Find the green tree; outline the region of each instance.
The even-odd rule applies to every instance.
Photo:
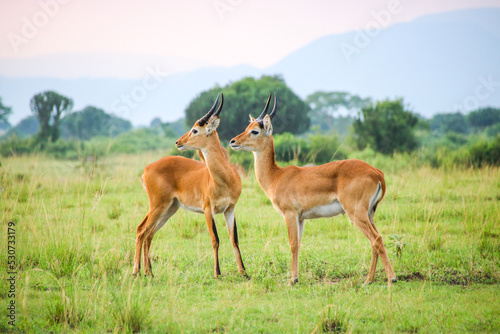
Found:
[[[485,107],[487,108],[482,108],[471,112],[467,115],[467,119],[470,125],[475,128],[479,130],[495,125],[500,123],[500,108]]]
[[[317,91],[307,96],[305,101],[311,108],[310,116],[311,120],[311,127],[316,128],[323,132],[331,132],[332,130],[338,133],[342,136],[346,136],[354,120],[353,116],[347,115],[339,115],[339,110],[344,109],[350,113],[357,112],[362,108],[371,104],[371,98],[365,98],[345,92],[331,91],[333,92]]]
[[[369,106],[372,102],[370,98],[361,98],[360,96],[351,94],[347,92],[342,92],[334,91],[332,92],[318,91],[307,96],[306,101],[311,108],[312,112],[320,113],[335,116],[339,109],[343,108],[349,111],[356,110]]]
[[[397,99],[393,101],[389,100],[379,101],[372,105],[361,109],[357,119],[354,121],[353,126],[357,144],[360,149],[370,146],[375,150],[384,154],[391,154],[397,151],[403,152],[412,150],[416,148],[418,143],[413,131],[418,122],[418,117],[410,111],[406,110],[402,99]]]
[[[465,134],[469,132],[469,128],[467,120],[465,116],[458,112],[456,113],[450,113],[438,114],[434,115],[430,121],[430,127],[432,131],[437,132],[444,134],[450,132],[460,133]]]
[[[63,113],[71,111],[73,104],[73,100],[61,95],[54,91],[47,91],[34,95],[30,102],[30,106],[32,111],[38,119],[40,127],[40,131],[38,135],[39,139],[46,142],[49,138],[54,143],[60,136],[59,126],[60,120]]]
[[[77,138],[82,140],[86,140],[98,136],[109,136],[114,137],[121,133],[122,133],[132,130],[132,125],[129,121],[107,113],[101,109],[91,106],[86,106],[83,110],[66,115],[61,122],[61,131],[64,137]]]
[[[193,100],[186,109],[186,125],[190,127],[209,110],[219,92],[224,92],[224,106],[221,114],[222,124],[217,130],[221,139],[228,140],[243,131],[248,124],[250,114],[256,117],[260,114],[270,93],[277,93],[278,111],[273,120],[273,133],[278,133],[288,132],[296,134],[304,132],[309,128],[310,122],[308,115],[310,110],[309,106],[296,95],[285,83],[280,76],[263,76],[259,79],[248,77],[223,87],[215,87],[202,93]]]
[[[10,127],[10,123],[8,122],[8,118],[9,116],[12,112],[12,108],[4,105],[3,106],[2,99],[0,96],[0,130],[3,129],[7,129]]]

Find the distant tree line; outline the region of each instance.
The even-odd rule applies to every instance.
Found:
[[[459,113],[438,113],[428,120],[410,110],[401,98],[378,101],[341,91],[316,91],[303,100],[292,91],[280,76],[263,76],[259,78],[245,78],[222,87],[217,86],[202,92],[191,101],[185,111],[185,118],[169,123],[164,123],[158,118],[153,120],[149,128],[132,130],[132,123],[90,105],[79,111],[72,111],[73,100],[53,91],[42,92],[32,97],[30,104],[33,114],[8,130],[0,144],[0,154],[27,153],[34,150],[52,150],[64,157],[65,150],[79,150],[79,142],[88,142],[91,147],[107,147],[107,154],[111,146],[117,152],[134,152],[156,148],[173,148],[173,139],[179,137],[209,110],[217,93],[224,93],[224,110],[221,116],[223,124],[218,130],[219,136],[224,143],[245,129],[249,121],[249,114],[256,117],[260,114],[270,93],[276,93],[278,100],[278,112],[273,122],[277,158],[285,161],[294,160],[301,163],[322,163],[337,159],[349,157],[350,152],[370,150],[388,156],[396,154],[415,154],[435,167],[457,164],[481,166],[485,164],[500,165],[500,109],[491,107],[478,109],[467,114]],[[12,112],[11,108],[4,105],[0,98],[0,131],[9,129],[8,117]],[[13,136],[21,137],[32,135],[26,142]],[[109,145],[109,138],[116,138],[113,145]],[[175,149],[169,154],[180,154]],[[73,152],[69,156],[79,155]]]
[[[498,108],[487,107],[478,109],[471,112],[466,115],[458,112],[454,113],[440,113],[433,116],[429,122],[430,129],[434,132],[443,133],[445,134],[450,132],[462,134],[468,134],[486,130],[489,135],[493,135],[500,134],[500,112]]]
[[[73,100],[58,93],[53,91],[45,91],[34,96],[30,102],[30,106],[34,115],[22,120],[17,126],[12,128],[7,132],[7,136],[14,134],[21,137],[25,137],[36,134],[37,139],[40,143],[44,143],[48,141],[55,142],[61,137],[65,139],[73,138],[81,140],[87,140],[96,136],[107,136],[114,137],[121,133],[131,131],[132,125],[130,121],[108,114],[104,110],[91,106],[85,107],[82,111],[71,112],[73,105]]]

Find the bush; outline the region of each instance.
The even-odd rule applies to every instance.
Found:
[[[81,154],[82,148],[83,148],[78,141],[72,140],[62,140],[60,139],[55,142],[46,144],[48,145],[45,148],[45,152],[50,156],[54,157],[58,159],[65,159],[74,160],[78,159]]]
[[[6,157],[16,155],[21,155],[31,153],[33,153],[36,149],[38,147],[36,139],[33,137],[25,139],[18,138],[15,134],[4,141],[0,142],[0,156]]]
[[[284,133],[284,134],[274,136],[275,150],[275,154],[276,160],[283,161],[294,161],[297,163],[311,163],[322,164],[337,160],[346,158],[346,154],[340,150],[341,144],[335,135],[322,135],[318,134],[310,136],[306,139],[298,138],[290,133]]]
[[[357,118],[353,124],[353,128],[358,148],[363,149],[369,146],[376,151],[388,155],[398,152],[408,152],[418,148],[418,142],[413,130],[419,122],[417,115],[406,109],[402,99],[398,99],[393,101],[389,100],[379,101],[368,107],[362,108]]]
[[[314,135],[309,137],[309,152],[307,160],[318,164],[322,164],[330,162],[334,160],[339,160],[344,159],[348,156],[341,150],[341,144],[335,135],[328,136],[326,135]]]
[[[297,161],[304,162],[308,153],[309,153],[309,148],[307,142],[303,139],[298,138],[290,133],[286,132],[282,134],[274,136],[275,152],[275,156],[276,160],[285,161]]]
[[[252,166],[254,161],[254,157],[252,153],[250,152],[240,151],[236,152],[232,149],[228,149],[228,151],[230,155],[230,162],[241,166],[247,171],[248,171],[251,166]]]
[[[462,145],[459,145],[448,138],[441,138],[435,141],[431,144],[420,151],[419,158],[436,168],[441,167],[447,168],[458,167],[475,167],[480,168],[486,166],[500,166],[500,135],[490,141],[487,139],[479,139],[469,138],[467,142]],[[458,143],[464,143],[460,139]]]
[[[111,139],[107,137],[102,137],[97,140],[100,141],[105,141],[109,146],[109,153],[134,153],[152,150],[165,149],[170,150],[172,145],[176,139],[172,138],[168,138],[151,129],[144,128],[121,134],[115,138]],[[93,139],[91,142],[95,142]]]
[[[24,139],[13,136],[8,138],[4,141],[0,142],[0,155],[5,157],[15,155],[29,154],[43,152],[52,157],[59,159],[84,159],[88,157],[96,157],[103,156],[107,154],[124,153],[136,153],[151,150],[166,149],[166,154],[170,154],[170,152],[174,147],[172,146],[175,141],[173,138],[167,138],[160,134],[149,129],[141,129],[134,131],[122,134],[114,138],[106,137],[95,137],[87,141],[83,141],[75,139],[60,139],[55,142],[41,141],[36,137]]]
[[[468,149],[469,153],[470,163],[475,167],[481,167],[487,165],[492,165],[496,166],[500,165],[500,135],[496,137],[496,138],[489,142],[487,140],[483,140],[472,145]]]

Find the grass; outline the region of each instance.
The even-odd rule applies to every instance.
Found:
[[[0,332],[53,333],[137,332],[158,333],[293,333],[400,332],[404,333],[449,332],[500,332],[500,168],[469,169],[391,168],[389,159],[385,168],[388,191],[375,216],[377,227],[382,234],[399,282],[388,290],[382,266],[379,262],[375,284],[364,285],[371,253],[368,240],[344,217],[307,221],[300,256],[300,283],[293,287],[286,286],[290,273],[290,255],[286,226],[256,182],[252,172],[243,181],[243,191],[236,211],[241,251],[250,279],[239,276],[222,215],[216,217],[220,240],[221,278],[213,279],[213,253],[203,216],[181,210],[156,234],[152,244],[154,278],[131,278],[136,228],[148,211],[148,201],[139,181],[145,165],[161,157],[159,153],[102,158],[95,166],[50,159],[40,156],[7,158],[0,162],[0,222],[2,282],[7,280],[7,221],[16,222],[16,327],[8,325],[5,316],[0,323]],[[6,285],[0,285],[0,299],[3,306],[9,302]]]

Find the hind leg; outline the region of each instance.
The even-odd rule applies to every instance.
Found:
[[[147,275],[149,271],[147,267],[149,260],[148,247],[146,247],[147,241],[147,237],[154,228],[156,223],[160,218],[165,208],[154,208],[149,211],[146,217],[137,228],[136,251],[135,250],[134,267],[133,274],[135,275],[140,274],[141,250],[142,252],[145,268],[145,272]]]
[[[369,272],[368,276],[366,280],[367,283],[373,281],[375,273],[378,257],[379,256],[383,264],[389,284],[396,282],[396,277],[388,257],[381,235],[377,230],[373,222],[373,214],[370,218],[369,213],[370,197],[372,193],[368,191],[354,191],[350,191],[345,193],[343,197],[339,199],[346,213],[350,219],[370,241],[372,249],[372,255]],[[361,194],[361,196],[356,196],[356,194]]]
[[[377,249],[374,247],[372,247],[372,254],[370,264],[369,272],[366,280],[365,283],[366,284],[373,282],[376,270],[378,259],[379,256],[378,253]]]
[[[392,283],[396,282],[396,277],[387,254],[381,235],[377,231],[374,226],[370,221],[366,212],[352,211],[346,208],[346,212],[351,220],[371,242],[372,250],[372,256],[369,273],[366,282],[371,282],[374,278],[378,255],[380,257],[386,273],[389,286]]]
[[[241,253],[239,247],[237,228],[234,211],[234,206],[230,206],[224,213],[224,215],[230,239],[236,259],[237,263],[238,270],[242,275],[247,276],[244,265],[242,260]]]
[[[144,236],[142,232],[144,231],[148,223],[149,213],[148,214],[139,225],[138,224],[137,231],[136,248],[135,252],[134,261],[133,275],[140,275],[140,263],[141,253],[143,245],[144,240]]]
[[[173,200],[169,207],[163,211],[154,224],[152,224],[149,230],[146,235],[143,245],[144,269],[145,274],[154,277],[152,270],[150,252],[151,243],[154,236],[157,231],[167,222],[169,218],[175,214],[179,207],[178,201]]]
[[[372,247],[372,253],[371,258],[369,271],[365,284],[372,283],[374,280],[378,259],[379,256],[376,248]],[[373,219],[374,214],[372,213],[373,214],[369,214],[369,218],[371,225],[376,232],[378,233],[378,232],[374,224]]]

